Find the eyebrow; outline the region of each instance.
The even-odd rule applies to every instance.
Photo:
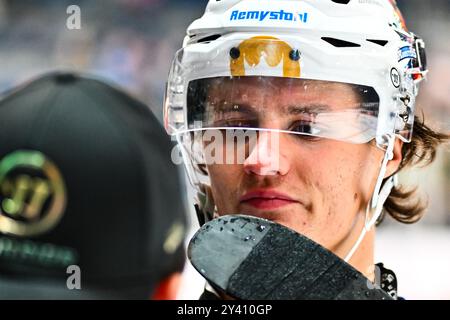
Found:
[[[255,108],[250,105],[246,103],[229,103],[225,104],[226,101],[222,100],[215,106],[215,110],[226,113],[227,112],[238,112],[251,115],[259,115]],[[294,115],[306,113],[318,113],[326,111],[331,111],[332,109],[328,104],[317,104],[292,105],[287,108],[287,114]],[[232,109],[235,105],[239,106],[239,110]]]
[[[332,109],[329,105],[321,104],[310,104],[308,105],[301,105],[289,106],[287,109],[289,114],[293,114],[294,115],[304,113],[318,113],[332,110]]]
[[[255,109],[250,105],[246,103],[227,103],[226,105],[224,100],[222,100],[216,105],[215,110],[226,113],[224,112],[236,112],[243,113],[251,115],[257,115],[257,113]],[[234,109],[234,106],[239,106],[238,110]]]

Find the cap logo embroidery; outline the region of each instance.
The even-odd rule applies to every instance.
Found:
[[[66,203],[66,188],[61,174],[55,164],[45,157],[42,153],[35,151],[24,151],[22,150],[11,153],[0,160],[0,233],[9,234],[24,237],[40,235],[49,231],[59,222],[63,214]]]

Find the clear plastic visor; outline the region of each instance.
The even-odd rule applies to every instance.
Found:
[[[187,94],[187,113],[188,131],[239,129],[273,131],[311,137],[338,140],[358,144],[366,143],[376,138],[379,107],[379,97],[374,89],[366,86],[336,82],[291,78],[263,76],[243,76],[241,77],[220,77],[195,80],[189,82]]]

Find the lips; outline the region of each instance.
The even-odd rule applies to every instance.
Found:
[[[245,195],[240,198],[240,202],[258,209],[262,209],[267,210],[280,208],[289,205],[294,204],[300,202],[284,194],[276,191],[270,190],[255,190],[245,194]]]

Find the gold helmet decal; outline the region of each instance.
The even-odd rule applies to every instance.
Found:
[[[18,151],[6,156],[0,160],[0,233],[24,237],[40,235],[49,231],[59,222],[65,209],[66,201],[66,188],[62,177],[57,167],[41,153],[36,151]]]
[[[282,61],[283,65],[283,76],[286,77],[299,78],[301,73],[300,62],[300,54],[299,50],[293,48],[285,42],[277,38],[268,36],[257,36],[244,41],[237,47],[232,48],[230,51],[231,60],[230,62],[231,76],[246,76],[245,61],[251,67],[255,67],[259,65],[262,57],[270,67],[277,67]]]

